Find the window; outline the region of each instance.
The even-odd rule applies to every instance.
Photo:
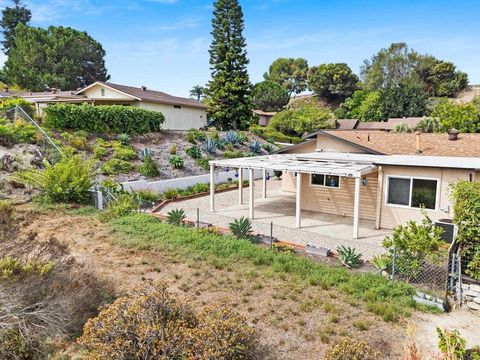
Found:
[[[388,187],[387,204],[406,206],[415,208],[436,209],[436,202],[438,181],[430,179],[406,178],[388,177]]]
[[[101,96],[105,96],[105,90],[103,87],[101,90]]]
[[[176,109],[181,109],[181,105],[174,105],[172,106]]]
[[[317,186],[330,187],[339,188],[340,186],[340,177],[338,176],[329,175],[321,174],[311,174],[311,186]]]

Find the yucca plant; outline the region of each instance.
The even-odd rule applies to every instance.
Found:
[[[337,248],[337,250],[341,263],[348,268],[353,268],[358,267],[361,263],[361,258],[362,254],[357,252],[356,248],[346,247],[342,245]]]
[[[186,217],[184,209],[173,209],[167,213],[167,222],[170,224],[178,226],[182,225],[183,221]]]
[[[224,136],[223,138],[225,142],[234,146],[238,144],[239,142],[238,133],[235,131],[228,131]]]
[[[153,158],[153,150],[146,148],[140,151],[139,150],[138,156],[142,161],[146,158],[144,157],[149,157]]]
[[[229,228],[233,235],[241,239],[247,239],[251,240],[252,238],[252,224],[251,219],[242,216],[242,217],[238,219],[234,219],[229,225]]]
[[[262,147],[261,143],[257,140],[255,139],[249,144],[249,148],[252,153],[257,154],[261,152]]]
[[[199,147],[197,146],[191,146],[186,149],[186,154],[190,156],[191,158],[196,159],[201,158],[201,151]]]
[[[129,135],[124,133],[123,134],[119,134],[117,137],[117,139],[121,144],[125,146],[129,144],[131,139]]]
[[[216,141],[210,138],[209,138],[205,140],[203,144],[203,150],[208,154],[213,154],[215,153],[217,148],[217,144]]]
[[[177,155],[173,155],[169,158],[169,162],[172,167],[176,169],[178,169],[183,168],[184,164],[184,159]]]

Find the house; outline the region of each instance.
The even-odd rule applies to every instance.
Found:
[[[267,126],[272,118],[276,113],[277,112],[267,112],[260,110],[253,110],[254,114],[258,116],[259,120],[259,125],[262,126]]]
[[[207,106],[202,103],[192,99],[173,96],[163,92],[148,89],[143,86],[138,88],[134,87],[110,83],[96,82],[78,91],[62,91],[55,89],[45,92],[28,92],[10,91],[7,89],[0,93],[0,97],[10,97],[12,96],[21,97],[30,102],[35,106],[37,115],[42,116],[44,108],[51,104],[60,103],[71,103],[75,104],[86,103],[97,105],[114,105],[135,106],[148,110],[162,112],[165,117],[165,121],[162,127],[169,130],[187,130],[191,128],[201,128],[207,126],[207,117],[206,112]]]
[[[453,219],[453,212],[450,196],[449,184],[460,179],[480,182],[480,134],[428,134],[394,133],[382,131],[322,130],[310,135],[304,142],[271,155],[248,158],[210,161],[211,173],[218,167],[245,169],[253,176],[253,170],[282,171],[282,191],[295,197],[296,227],[302,227],[302,211],[306,210],[352,218],[352,239],[359,239],[359,220],[368,220],[377,228],[391,229],[410,220],[420,221],[424,210],[432,220]],[[254,218],[253,192],[250,196],[249,217]],[[214,210],[214,191],[211,190],[211,210]]]
[[[404,118],[391,118],[386,121],[372,122],[364,122],[357,119],[340,119],[336,120],[336,130],[366,130],[373,131],[371,130],[393,131],[399,125],[404,124],[408,126],[412,130],[416,128],[421,120],[425,118],[421,117],[406,117]]]
[[[207,126],[207,119],[206,112],[207,106],[202,103],[192,99],[173,96],[163,92],[148,89],[144,86],[140,87],[135,87],[103,82],[96,82],[76,92],[75,94],[84,96],[93,102],[94,105],[114,105],[136,106],[148,110],[162,112],[165,117],[165,121],[162,128],[172,130],[187,130],[191,128],[201,128]]]

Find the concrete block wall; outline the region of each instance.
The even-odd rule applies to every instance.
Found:
[[[467,307],[473,310],[480,311],[480,285],[472,284],[462,284],[462,290],[464,301],[465,302]]]

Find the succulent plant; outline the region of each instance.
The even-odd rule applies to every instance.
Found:
[[[191,146],[186,149],[186,154],[192,158],[195,159],[201,158],[201,151],[199,147],[197,146]]]
[[[178,169],[183,168],[184,164],[184,159],[177,155],[173,155],[169,158],[169,162],[172,167],[176,169]]]
[[[182,225],[182,222],[186,217],[184,209],[173,209],[167,213],[167,222],[170,224],[179,226]]]
[[[229,228],[233,235],[237,237],[238,238],[244,239],[248,239],[252,238],[252,224],[250,219],[246,217],[242,217],[238,219],[236,219],[235,218],[233,222],[229,224]]]
[[[205,140],[203,144],[203,150],[208,154],[213,154],[215,153],[217,149],[217,145],[216,141],[210,138],[209,138]]]
[[[154,152],[150,149],[146,148],[140,151],[139,150],[138,156],[140,159],[140,160],[144,161],[145,157],[148,157],[153,158],[153,156]]]
[[[262,147],[261,143],[257,140],[253,140],[249,145],[249,149],[252,153],[257,154],[261,152]]]
[[[239,139],[238,134],[236,131],[228,131],[224,136],[223,138],[226,143],[234,145],[234,146],[238,144],[239,143]]]

